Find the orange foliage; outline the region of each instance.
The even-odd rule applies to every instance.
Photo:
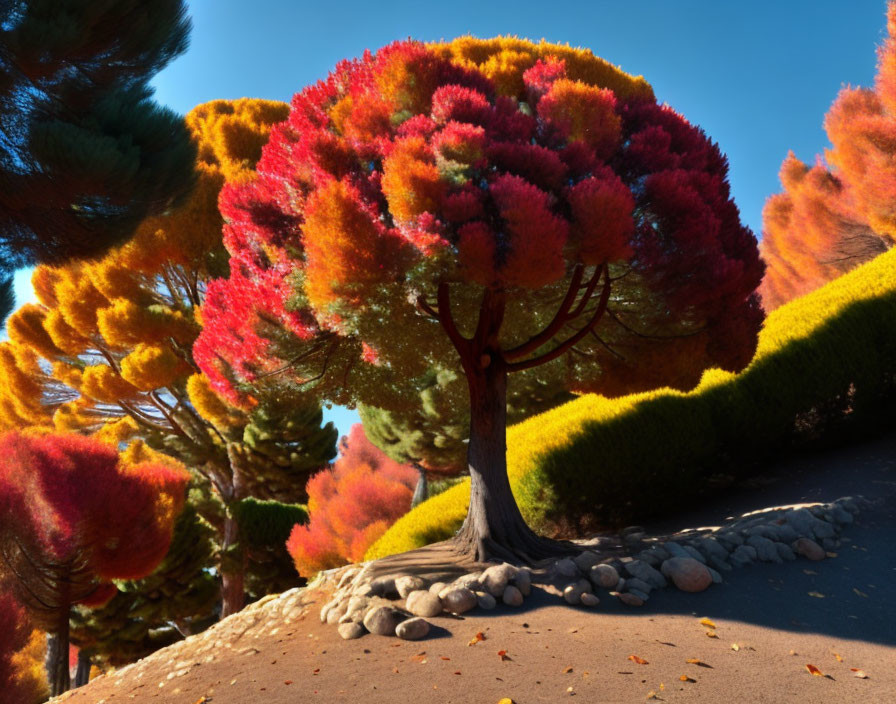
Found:
[[[361,560],[367,550],[410,506],[417,473],[413,468],[394,462],[367,440],[361,425],[357,424],[343,441],[342,455],[332,467],[313,476],[307,484],[309,517],[308,524],[295,526],[286,545],[300,575],[309,577],[318,571]]]

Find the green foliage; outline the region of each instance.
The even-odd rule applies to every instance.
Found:
[[[285,543],[294,524],[307,524],[308,516],[307,506],[299,504],[286,504],[273,501],[262,501],[252,498],[241,500],[235,511],[240,530],[250,548],[264,548]]]
[[[216,620],[215,610],[219,597],[218,579],[207,569],[213,558],[212,529],[202,522],[193,508],[188,504],[176,522],[173,541],[167,555],[155,571],[145,579],[117,582],[118,594],[105,606],[95,609],[75,607],[70,618],[71,641],[92,657],[93,663],[118,667],[143,657],[182,638],[181,632],[192,633],[202,630]]]

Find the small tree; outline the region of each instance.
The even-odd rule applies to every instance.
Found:
[[[139,578],[151,572],[168,551],[175,519],[183,504],[189,474],[165,464],[126,466],[120,461],[117,451],[96,440],[73,435],[28,436],[11,432],[0,437],[0,454],[4,459],[0,472],[0,567],[35,625],[54,636],[48,660],[48,675],[53,696],[69,688],[69,617],[73,604],[99,605],[109,600],[117,591],[109,580]]]
[[[507,376],[528,369],[575,390],[613,394],[664,385],[690,388],[709,365],[737,371],[751,359],[762,317],[755,291],[763,272],[753,234],[741,224],[729,191],[726,160],[715,144],[671,108],[657,105],[650,86],[583,50],[513,39],[480,40],[464,38],[448,44],[399,43],[340,65],[330,77],[294,96],[289,121],[274,128],[252,182],[224,188],[221,199],[231,260],[230,280],[210,283],[204,314],[205,327],[193,351],[217,390],[238,403],[284,374],[331,401],[401,409],[416,402],[421,383],[434,363],[451,366],[466,379],[471,414],[467,461],[472,481],[469,512],[453,545],[467,558],[529,560],[556,552],[558,546],[535,535],[524,522],[509,487],[505,454]]]

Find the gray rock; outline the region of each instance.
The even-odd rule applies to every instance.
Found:
[[[792,549],[787,544],[780,542],[776,542],[775,545],[777,551],[782,560],[791,561],[796,559],[796,556]]]
[[[840,505],[834,504],[831,511],[831,515],[836,522],[843,525],[851,524],[854,522],[854,518],[852,514]]]
[[[698,549],[692,545],[686,544],[682,546],[686,552],[693,558],[704,564],[706,563],[706,559]]]
[[[781,563],[782,559],[779,555],[775,543],[765,537],[757,535],[752,535],[747,540],[747,545],[756,549],[758,559],[762,561],[769,562]]]
[[[660,572],[646,563],[641,561],[636,560],[625,564],[625,568],[628,574],[641,580],[651,585],[655,588],[662,588],[666,586],[666,580]]]
[[[403,599],[407,597],[412,591],[422,590],[426,588],[426,582],[421,578],[417,576],[405,575],[395,579],[395,587],[399,597]]]
[[[654,586],[636,577],[631,577],[626,582],[626,587],[629,591],[636,590],[643,593],[648,594],[652,591]]]
[[[722,583],[723,581],[721,574],[717,571],[711,567],[707,566],[707,570],[708,570],[712,578],[713,583]]]
[[[648,551],[657,557],[661,562],[667,559],[671,556],[667,550],[659,543],[654,543],[649,547]]]
[[[436,616],[442,613],[442,603],[438,596],[426,590],[413,591],[407,596],[406,605],[407,610],[414,615],[420,617],[428,618]]]
[[[644,604],[645,600],[634,594],[627,592],[614,592],[613,594],[623,603],[629,606],[641,606]]]
[[[801,537],[789,523],[784,523],[776,526],[779,541],[784,543],[789,544]]]
[[[465,613],[475,607],[478,603],[477,597],[473,591],[465,587],[453,587],[443,593],[441,600],[444,610],[452,613],[459,614]]]
[[[696,546],[710,561],[712,558],[723,561],[727,559],[729,551],[714,537],[709,536],[698,539]]]
[[[574,561],[569,558],[563,558],[555,563],[554,568],[557,573],[565,577],[574,577],[578,575],[578,569]]]
[[[817,561],[825,559],[826,554],[823,548],[814,541],[808,538],[803,537],[795,541],[791,546],[794,552],[816,562]]]
[[[487,592],[480,591],[476,592],[478,606],[483,609],[490,610],[496,607],[497,602],[494,596]]]
[[[652,567],[656,568],[661,564],[662,560],[654,553],[649,550],[644,550],[637,554],[637,559],[641,561],[646,563]]]
[[[732,553],[730,558],[733,565],[737,567],[741,567],[752,563],[756,556],[756,550],[750,546],[742,545],[736,548]]]
[[[395,609],[388,606],[374,606],[368,611],[363,620],[364,627],[370,632],[377,635],[390,636],[395,635],[396,627],[401,620],[401,614]]]
[[[708,564],[717,570],[724,571],[730,571],[734,568],[725,560],[721,560],[713,556],[708,559]]]
[[[566,602],[573,605],[581,603],[581,597],[583,594],[591,592],[591,584],[588,580],[580,579],[576,582],[568,585],[563,589],[563,597]]]
[[[628,589],[627,593],[641,600],[642,603],[649,600],[649,595],[636,589]]]
[[[516,571],[515,576],[511,579],[511,583],[518,588],[523,596],[528,596],[531,592],[531,572],[527,569],[521,568]]]
[[[523,596],[519,589],[512,585],[506,586],[502,595],[502,600],[505,605],[516,607],[523,605]]]
[[[436,582],[429,586],[428,591],[438,596],[440,592],[448,586],[445,582]]]
[[[587,574],[591,567],[592,567],[600,562],[602,558],[595,552],[590,551],[584,551],[574,558],[574,562],[582,574]]]
[[[346,640],[356,639],[362,637],[367,631],[362,624],[355,622],[348,622],[339,625],[337,629],[338,632],[341,637]]]
[[[401,639],[406,640],[419,640],[426,637],[430,630],[430,624],[422,618],[417,617],[409,619],[398,624],[395,630],[395,634]]]
[[[705,590],[713,581],[712,575],[706,565],[692,558],[671,558],[662,564],[662,573],[671,579],[678,589],[688,592],[697,592]]]
[[[387,598],[398,596],[395,584],[396,575],[386,575],[374,579],[370,584],[374,591],[373,594],[377,596],[381,596]]]
[[[835,531],[831,525],[819,519],[810,511],[805,508],[792,509],[785,512],[784,517],[785,521],[802,537],[822,539],[826,537],[833,537]]]
[[[581,604],[588,607],[592,607],[598,605],[600,600],[597,596],[592,593],[588,592],[583,592],[580,598]]]
[[[504,563],[505,564],[495,565],[486,569],[479,580],[481,584],[482,591],[486,591],[496,598],[501,596],[511,579],[516,573],[516,568],[510,564]]]
[[[482,572],[476,572],[464,575],[458,578],[454,581],[453,586],[458,587],[464,587],[474,591],[481,590],[482,588]]]
[[[853,497],[842,497],[834,502],[834,503],[854,515],[859,512],[859,508],[856,501]]]
[[[728,530],[717,533],[715,538],[731,553],[734,549],[743,544],[743,538],[734,531],[732,530]]]
[[[692,557],[679,543],[672,541],[668,541],[663,544],[664,549],[668,552],[671,557]]]
[[[608,564],[598,564],[591,568],[589,575],[590,579],[595,586],[601,587],[607,589],[615,589],[619,581],[619,575],[615,568]]]

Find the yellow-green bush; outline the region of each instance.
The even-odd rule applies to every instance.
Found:
[[[590,515],[607,524],[650,515],[678,497],[695,493],[701,480],[735,457],[740,464],[773,454],[792,439],[797,416],[850,397],[852,413],[861,421],[863,409],[874,414],[879,394],[891,391],[896,371],[896,250],[892,250],[817,290],[776,309],[765,322],[753,362],[737,376],[717,369],[706,370],[698,387],[687,393],[666,389],[612,399],[589,394],[507,429],[509,480],[524,516],[535,527]],[[368,552],[367,559],[382,557],[450,537],[462,523],[468,503],[468,480],[416,507],[394,524]]]

